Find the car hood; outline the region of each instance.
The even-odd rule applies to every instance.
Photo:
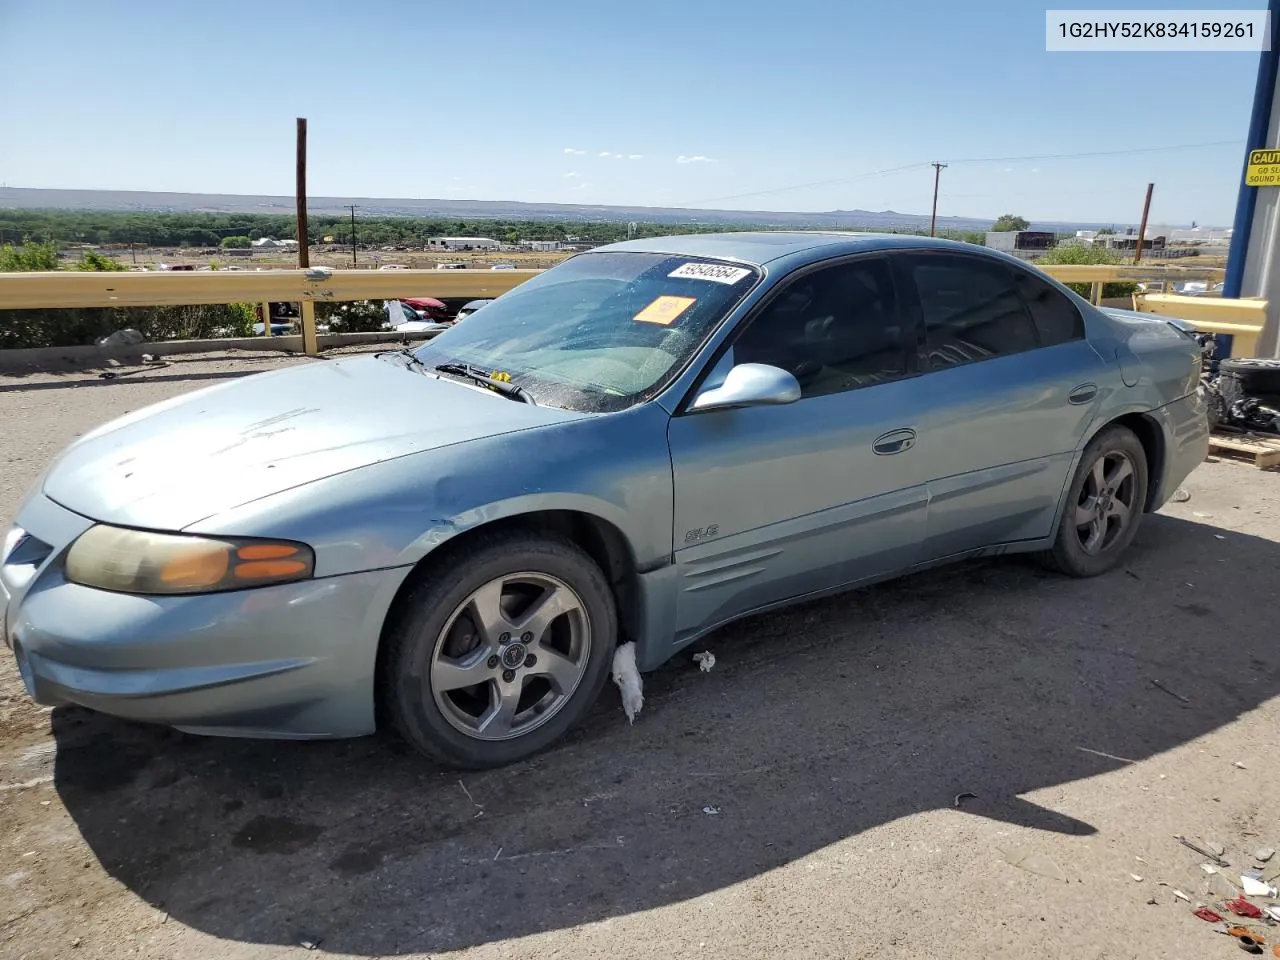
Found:
[[[95,430],[67,448],[44,475],[43,493],[68,508],[98,521],[155,529],[180,529],[233,507],[323,478],[398,457],[481,438],[581,418],[586,414],[518,403],[466,384],[424,375],[396,360],[367,356],[301,366],[252,376],[182,396],[138,411]]]

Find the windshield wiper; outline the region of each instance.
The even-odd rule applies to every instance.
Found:
[[[409,348],[398,350],[381,352],[374,355],[379,358],[393,357],[404,361],[406,366],[425,369],[425,365],[421,359]]]
[[[525,389],[511,382],[496,379],[481,369],[466,363],[450,362],[436,365],[433,370],[442,373],[464,377],[489,388],[502,395],[516,401],[536,405],[533,396]]]

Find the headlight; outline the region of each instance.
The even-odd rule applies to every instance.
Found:
[[[308,546],[296,542],[242,539],[223,539],[156,533],[100,525],[90,528],[75,541],[67,555],[64,574],[73,583],[118,592],[136,594],[194,594],[233,590],[296,581],[313,576],[315,555]]]

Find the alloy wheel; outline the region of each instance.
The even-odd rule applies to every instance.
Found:
[[[1129,455],[1123,451],[1113,450],[1099,455],[1085,478],[1075,510],[1074,520],[1081,547],[1086,554],[1095,556],[1105,552],[1118,541],[1131,522],[1140,505],[1135,503],[1136,481],[1134,464]]]
[[[480,740],[507,740],[527,734],[550,720],[565,706],[581,681],[587,667],[591,646],[590,625],[582,599],[566,582],[544,573],[524,572],[497,577],[477,589],[452,612],[434,645],[429,673],[430,693],[448,723],[465,735]]]

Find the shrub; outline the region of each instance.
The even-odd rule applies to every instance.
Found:
[[[73,268],[80,271],[107,272],[127,271],[127,267],[114,259],[93,250],[86,250]]]
[[[51,242],[48,243],[27,243],[19,248],[7,244],[0,248],[0,272],[52,271],[59,269],[59,263],[56,246]]]
[[[1071,243],[1059,245],[1035,260],[1037,265],[1076,265],[1121,264],[1121,258],[1113,251],[1101,246]],[[1127,282],[1104,283],[1102,294],[1103,298],[1116,298],[1130,296],[1137,288],[1136,283]],[[1088,298],[1091,292],[1089,283],[1071,283],[1066,285],[1083,297]]]
[[[366,300],[340,303],[317,302],[315,307],[317,323],[327,323],[331,331],[337,333],[372,332],[383,330],[387,319],[385,302],[378,300]]]
[[[88,345],[117,330],[129,327],[139,330],[147,341],[254,336],[253,326],[257,319],[253,304],[239,304],[113,308],[91,308],[0,311],[0,349]]]

